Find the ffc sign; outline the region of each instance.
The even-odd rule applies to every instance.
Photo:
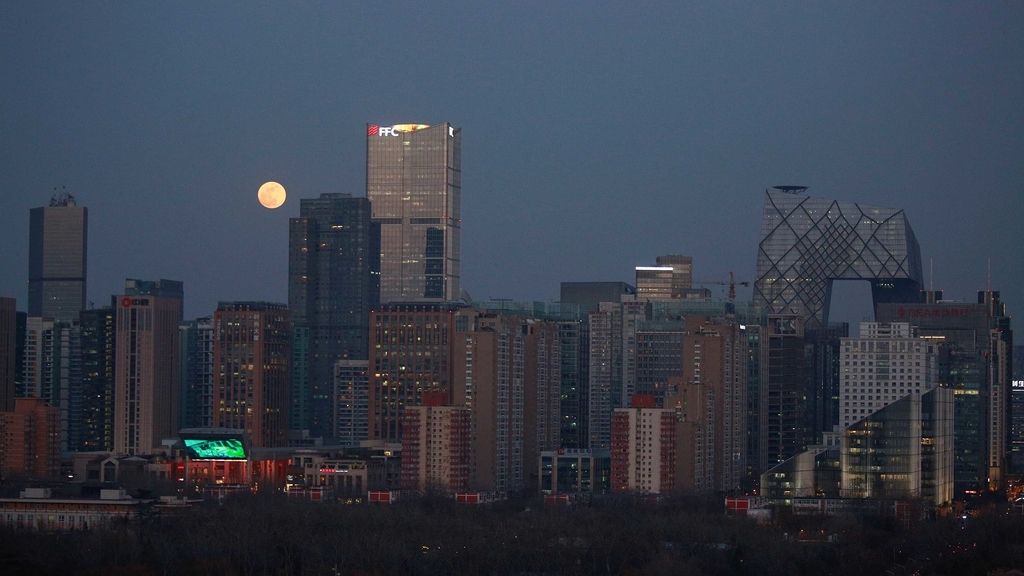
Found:
[[[429,125],[423,124],[398,124],[391,126],[383,126],[375,124],[367,124],[367,136],[371,137],[396,136],[400,134],[416,132],[430,127]],[[448,126],[448,133],[449,137],[454,137],[454,127]]]

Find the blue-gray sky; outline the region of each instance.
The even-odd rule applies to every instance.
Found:
[[[921,243],[926,271],[933,258],[935,283],[951,297],[969,300],[986,282],[986,261],[992,260],[992,283],[1015,310],[1024,304],[1024,259],[1018,253],[1024,196],[1024,5],[1018,2],[658,3],[508,2],[482,3],[4,2],[0,7],[0,172],[4,177],[0,223],[0,294],[27,298],[28,208],[46,204],[54,186],[67,186],[90,211],[89,298],[99,304],[121,289],[125,276],[184,280],[187,317],[210,313],[218,300],[250,299],[287,300],[287,218],[298,214],[298,199],[326,192],[364,193],[365,123],[450,121],[463,128],[463,285],[475,298],[556,299],[560,280],[632,280],[632,267],[663,253],[692,254],[698,278],[752,279],[764,188],[777,184],[804,184],[817,195],[906,208]],[[258,207],[255,190],[265,180],[278,180],[290,191],[287,205],[274,212]],[[867,287],[841,290],[841,300],[868,295]]]

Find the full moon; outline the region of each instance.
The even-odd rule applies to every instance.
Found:
[[[276,182],[270,181],[261,185],[258,191],[258,200],[263,207],[270,209],[274,209],[278,208],[284,204],[286,199],[286,190],[282,185]]]

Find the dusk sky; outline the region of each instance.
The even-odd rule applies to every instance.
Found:
[[[89,211],[88,299],[100,306],[122,290],[125,277],[184,281],[186,318],[211,314],[218,300],[287,300],[287,218],[298,215],[299,199],[329,192],[365,193],[365,123],[451,122],[463,129],[463,287],[476,299],[556,300],[561,280],[632,280],[633,267],[670,252],[693,255],[696,279],[753,280],[764,188],[781,184],[806,184],[814,195],[906,209],[921,246],[926,280],[933,259],[935,284],[948,298],[972,300],[985,285],[989,257],[992,281],[1013,312],[1024,308],[1024,261],[1019,252],[1024,199],[1024,2],[809,2],[767,6],[761,3],[418,2],[414,3],[92,2],[5,2],[0,5],[0,172],[5,177],[0,225],[0,291],[26,309],[29,208],[46,205],[54,187],[66,186]],[[257,204],[256,189],[266,180],[280,181],[290,194],[284,207],[271,212]],[[866,284],[840,287],[834,305],[868,309],[870,289]]]

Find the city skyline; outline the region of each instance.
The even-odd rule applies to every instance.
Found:
[[[812,195],[905,209],[921,244],[924,279],[950,297],[968,302],[986,286],[990,257],[992,285],[1013,308],[1024,296],[1024,274],[1010,249],[1021,213],[1021,113],[1012,106],[1024,92],[1024,81],[1004,71],[1021,59],[1019,6],[983,10],[835,7],[833,13],[676,7],[654,15],[607,8],[587,14],[549,6],[534,20],[528,7],[472,11],[455,19],[456,9],[390,14],[368,7],[351,15],[298,11],[287,19],[273,8],[245,13],[212,6],[205,15],[47,6],[14,8],[0,47],[25,59],[0,64],[14,81],[5,108],[2,165],[14,191],[3,214],[0,292],[27,306],[29,208],[47,205],[52,187],[66,186],[90,212],[88,301],[103,305],[128,277],[181,279],[186,285],[185,317],[210,315],[220,300],[287,301],[287,219],[298,214],[299,199],[337,192],[363,196],[365,122],[453,122],[466,131],[462,285],[476,299],[556,300],[560,281],[633,280],[633,269],[659,254],[692,254],[695,280],[753,279],[763,189],[780,184],[808,185]],[[304,40],[279,40],[274,50],[242,40],[268,21],[298,27],[320,19]],[[290,190],[290,201],[273,213],[257,206],[256,189],[264,180],[279,180]],[[460,44],[420,32],[443,19],[464,24],[451,29]],[[414,41],[430,45],[443,56],[402,58]],[[457,48],[474,61],[454,60],[437,79],[429,73]],[[810,32],[790,37],[765,30],[787,21]],[[503,56],[521,37],[536,44],[520,57]],[[360,76],[360,89],[336,85],[328,75]],[[397,45],[385,47],[370,30],[388,30]],[[415,91],[385,90],[397,77],[413,84]],[[871,309],[865,286],[854,289],[862,311]],[[679,34],[657,34],[667,24],[680,28]],[[263,86],[280,75],[283,89]],[[489,23],[487,36],[471,25]]]

